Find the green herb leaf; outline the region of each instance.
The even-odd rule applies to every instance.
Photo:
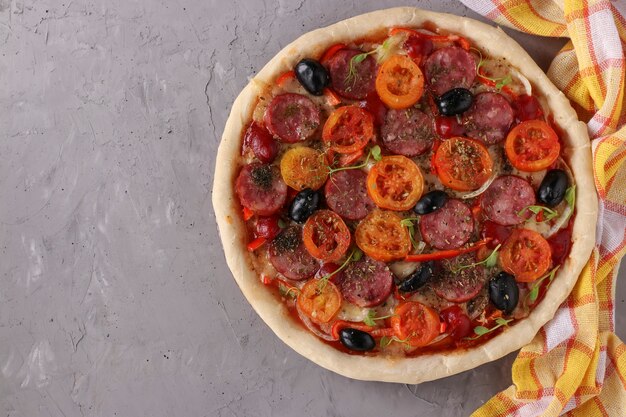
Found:
[[[534,286],[531,290],[528,296],[530,301],[534,303],[537,299],[539,294],[539,286]]]
[[[503,326],[508,324],[511,320],[507,320],[500,317],[499,317],[495,319],[496,323]]]
[[[387,347],[392,341],[392,338],[391,338],[387,336],[383,336],[380,340],[380,347],[383,348]]]
[[[370,158],[377,152],[380,156],[380,148],[379,146],[375,146],[371,148],[370,148],[365,161],[362,163],[357,165],[344,167],[334,168],[328,167],[329,173],[329,175],[331,175],[338,171],[354,169],[359,169],[364,167],[368,165]]]
[[[554,278],[556,273],[560,267],[560,265],[554,268],[535,281],[534,282],[530,292],[528,293],[526,297],[531,303],[536,301],[538,297],[541,284],[547,278],[549,281],[547,288],[549,287]]]
[[[489,333],[490,330],[487,328],[483,326],[476,326],[474,329],[474,333],[477,335],[481,336],[485,334]]]
[[[360,259],[362,256],[362,251],[356,247],[344,261],[340,267],[334,271],[321,277],[318,282],[318,289],[321,290],[326,286],[326,284],[330,278],[338,273],[347,267],[350,262]],[[359,259],[354,259],[357,258]]]
[[[496,247],[487,258],[479,262],[469,264],[465,265],[457,265],[456,267],[452,267],[451,270],[452,272],[457,273],[464,269],[473,267],[478,266],[484,264],[487,268],[492,268],[496,265],[498,257],[498,252],[502,244],[496,245]]]
[[[370,54],[368,53],[363,53],[356,55],[350,60],[352,61],[356,64],[360,63]]]
[[[379,161],[382,159],[381,152],[381,148],[377,145],[373,147],[372,147],[371,151],[372,157],[373,155],[374,160]]]
[[[476,326],[474,329],[475,337],[467,337],[464,339],[473,340],[478,339],[483,335],[492,332],[497,329],[504,326],[508,326],[508,324],[514,320],[510,319],[507,320],[500,317],[495,320],[497,324],[493,328],[489,328],[482,326]]]
[[[376,312],[373,310],[369,310],[366,316],[363,320],[363,323],[367,325],[372,327],[376,326],[376,323],[374,319],[376,315]]]
[[[358,261],[362,258],[363,254],[363,253],[359,248],[355,248],[353,254],[351,258],[351,261],[354,262]]]
[[[573,185],[566,190],[565,195],[565,199],[568,205],[573,209],[575,205],[576,189],[576,185]]]
[[[531,205],[524,208],[518,212],[518,216],[523,217],[527,210],[535,214],[535,215],[543,211],[544,213],[544,218],[541,223],[549,221],[558,216],[560,214],[554,210],[544,206],[535,205]],[[532,217],[527,220],[528,222],[534,218]]]
[[[499,92],[504,86],[505,86],[511,83],[512,82],[512,78],[510,74],[507,74],[506,76],[498,81],[495,87]]]
[[[283,229],[287,227],[287,224],[282,218],[278,220],[278,224],[279,228]]]

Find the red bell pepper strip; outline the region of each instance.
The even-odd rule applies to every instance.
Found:
[[[254,213],[253,211],[246,207],[244,207],[243,210],[243,217],[244,221],[248,221],[249,220],[253,217]]]
[[[282,87],[285,83],[294,78],[295,78],[295,72],[293,71],[287,71],[279,76],[276,82],[276,84],[280,87]]]
[[[332,46],[328,48],[321,58],[320,63],[324,64],[338,51],[347,47],[343,44],[339,43]]]
[[[459,255],[471,252],[478,250],[480,247],[485,246],[490,239],[485,239],[478,242],[472,246],[465,248],[439,251],[425,254],[419,254],[407,255],[404,260],[408,262],[422,262],[432,260],[437,260],[450,258],[455,257]]]
[[[457,35],[432,35],[416,31],[416,30],[400,27],[390,29],[389,35],[392,36],[402,32],[415,36],[429,39],[435,42],[455,42],[459,44],[463,49],[468,50],[470,49],[470,43],[464,38]]]
[[[331,329],[331,334],[335,339],[339,339],[339,333],[342,329],[347,328],[351,328],[363,331],[369,333],[373,337],[393,336],[394,332],[392,328],[380,328],[368,326],[367,325],[355,322],[351,322],[342,320],[337,320],[333,325]]]
[[[255,239],[248,243],[247,247],[248,251],[252,252],[254,251],[263,245],[266,241],[266,239],[262,237],[260,237]]]
[[[272,278],[266,275],[262,275],[262,280],[263,284],[268,285],[276,285],[280,289],[286,294],[293,291],[295,297],[300,292],[299,288],[288,283],[279,278]]]
[[[324,95],[326,98],[327,103],[331,106],[335,106],[341,103],[341,99],[339,97],[332,89],[328,88],[324,88],[323,91]]]

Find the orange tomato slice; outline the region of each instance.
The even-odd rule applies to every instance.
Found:
[[[443,141],[437,149],[434,156],[433,161],[437,174],[443,185],[452,189],[459,191],[472,191],[478,189],[488,180],[492,173],[493,165],[492,159],[487,149],[483,144],[476,140],[462,137],[455,137]]]
[[[426,345],[439,335],[440,331],[440,323],[439,314],[433,309],[418,302],[407,302],[399,304],[396,308],[394,316],[391,317],[391,326],[394,330],[395,335],[401,340],[405,340],[413,347],[420,347]]]
[[[538,233],[534,231],[526,229],[515,229],[505,242],[500,251],[499,260],[502,267],[505,271],[513,274],[517,282],[531,282],[539,278],[547,272],[551,264],[551,249],[549,243]]]
[[[328,144],[333,151],[344,154],[351,154],[365,147],[374,135],[374,129],[373,116],[364,109],[351,105],[341,107],[332,112],[325,124],[323,129],[322,136],[323,141]]]
[[[296,190],[302,190],[306,188],[310,188],[316,190],[323,186],[327,179],[328,171],[324,155],[318,151],[308,147],[300,146],[288,150],[283,156],[280,163],[280,169],[283,179],[287,185]]]
[[[410,107],[420,99],[423,93],[424,79],[423,75],[419,67],[410,57],[403,55],[394,55],[382,64],[379,68],[375,83],[376,90],[381,100],[389,107],[395,109],[402,109]]]
[[[551,128],[549,124],[541,120],[530,120],[522,122],[513,128],[507,136],[505,144],[505,149],[508,159],[514,167],[522,171],[531,172],[539,171],[547,168],[558,159],[560,151],[560,144],[556,132]]]
[[[328,323],[336,314],[341,306],[342,298],[338,288],[330,280],[322,284],[319,280],[311,279],[303,286],[297,298],[297,303],[300,310],[314,321],[318,323]]]
[[[333,262],[339,260],[346,252],[350,244],[351,237],[350,231],[340,216],[331,210],[318,210],[312,216],[307,219],[303,229],[303,242],[308,252],[315,258],[327,262]]]
[[[421,172],[418,166],[411,160],[405,156],[397,155],[384,157],[371,168],[367,178],[367,187],[368,193],[378,207],[399,211],[403,211],[411,209],[421,197],[424,186],[424,180]]]
[[[357,245],[362,251],[370,257],[376,260],[386,262],[403,258],[410,252],[411,244],[408,229],[401,224],[402,218],[393,212],[378,210],[374,210],[359,223],[355,232],[355,237]]]

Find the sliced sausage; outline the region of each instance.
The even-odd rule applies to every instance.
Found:
[[[519,177],[511,175],[498,177],[484,193],[481,202],[481,206],[484,212],[489,219],[498,224],[505,226],[515,225],[521,223],[529,218],[532,213],[528,211],[519,215],[520,211],[526,207],[535,204],[535,194],[531,185],[525,180]]]
[[[304,141],[311,138],[315,133],[320,124],[320,109],[307,97],[299,94],[289,93],[274,96],[265,112],[264,119],[266,125],[269,131],[283,142],[288,143],[294,143]]]
[[[457,248],[466,243],[470,238],[474,229],[474,223],[472,213],[469,207],[461,201],[454,199],[449,199],[441,208],[431,213],[422,216],[420,223],[420,231],[425,242],[438,249],[447,250]]]
[[[384,123],[381,128],[381,137],[384,145],[391,152],[409,157],[414,157],[424,153],[431,147],[433,136],[433,122],[431,118],[423,112],[411,107],[410,108],[401,110],[389,110],[386,115]]]
[[[243,167],[237,178],[235,188],[238,196],[242,205],[251,210],[256,214],[262,216],[268,216],[279,210],[285,202],[287,197],[287,187],[283,180],[277,167],[259,163],[253,163]]]
[[[430,84],[431,89],[438,97],[450,89],[461,87],[468,88],[472,85],[476,75],[476,63],[472,54],[460,47],[454,46],[439,49],[430,54],[425,63],[425,68],[426,82]]]
[[[392,290],[393,278],[392,273],[384,262],[377,261],[363,254],[363,257],[358,261],[350,263],[345,270],[337,274],[334,282],[338,286],[343,297],[349,302],[361,307],[371,307],[381,304],[388,297]]]
[[[302,231],[300,227],[293,226],[286,229],[273,240],[269,249],[269,257],[270,261],[276,270],[288,278],[294,280],[301,280],[309,278],[314,275],[319,268],[318,262],[309,254],[302,240]]]
[[[466,131],[466,135],[472,138],[480,140],[486,144],[491,145],[500,142],[505,138],[514,119],[514,112],[510,104],[506,98],[500,94],[491,92],[485,92],[475,96],[472,106],[463,115],[463,121]]]
[[[370,211],[374,209],[375,205],[367,193],[366,183],[367,175],[364,171],[356,169],[335,172],[326,183],[324,190],[326,202],[329,208],[344,218],[350,220],[359,220],[365,217]]]
[[[468,268],[458,269],[464,265],[469,265],[476,262],[475,258],[473,254],[466,254],[450,259],[441,261],[431,285],[436,294],[440,297],[452,302],[461,303],[472,299],[477,296],[486,285],[488,278],[485,268],[481,265],[473,266]]]
[[[367,95],[375,90],[376,66],[376,61],[372,56],[368,56],[360,62],[352,61],[353,57],[362,53],[361,51],[349,49],[343,49],[336,52],[326,63],[331,79],[331,86],[337,93],[346,98],[354,100],[360,100],[365,99]]]

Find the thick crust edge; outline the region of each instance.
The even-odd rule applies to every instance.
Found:
[[[524,49],[500,29],[468,18],[405,7],[378,11],[354,17],[305,34],[281,50],[248,84],[234,102],[217,154],[213,191],[213,204],[227,263],[244,295],[259,315],[281,340],[303,356],[328,369],[350,378],[413,384],[449,376],[497,359],[529,343],[542,326],[553,317],[558,307],[570,293],[594,246],[597,215],[597,199],[593,181],[591,150],[586,125],[579,121],[567,98],[549,80]],[[572,235],[573,243],[570,255],[557,275],[545,298],[530,316],[484,344],[464,351],[424,355],[413,358],[393,358],[350,355],[339,351],[321,341],[293,319],[286,307],[265,288],[252,267],[250,256],[246,250],[246,234],[233,184],[238,171],[238,162],[242,132],[254,109],[258,93],[279,74],[290,69],[301,59],[307,56],[316,56],[332,44],[379,34],[383,28],[391,26],[421,26],[428,22],[444,30],[461,34],[493,56],[504,58],[523,73],[547,100],[547,104],[553,113],[555,123],[562,129],[566,154],[577,182],[576,217]]]

